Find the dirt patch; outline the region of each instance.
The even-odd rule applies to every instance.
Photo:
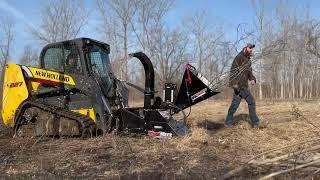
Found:
[[[7,127],[2,124],[2,120],[0,118],[0,139],[6,139],[12,137],[13,134],[12,129]]]

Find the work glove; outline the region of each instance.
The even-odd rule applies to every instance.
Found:
[[[251,85],[255,85],[256,83],[256,81],[255,80],[251,80],[250,83]]]
[[[238,85],[233,85],[232,87],[234,91],[235,94],[238,95],[240,91],[239,92],[239,88]]]

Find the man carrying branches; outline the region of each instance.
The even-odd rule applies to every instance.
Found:
[[[229,80],[229,84],[234,90],[234,94],[233,99],[228,111],[228,114],[225,121],[227,127],[234,127],[234,122],[233,115],[236,111],[242,99],[245,99],[248,105],[249,111],[249,115],[251,122],[253,128],[259,128],[259,119],[256,113],[256,107],[255,100],[249,90],[248,85],[248,79],[252,85],[255,85],[257,79],[253,75],[252,70],[250,57],[251,57],[253,52],[254,44],[247,44],[242,50],[235,58],[232,64],[230,74]]]

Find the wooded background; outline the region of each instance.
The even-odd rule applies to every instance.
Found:
[[[49,0],[42,5],[41,15],[41,25],[36,28],[30,28],[30,37],[37,40],[38,44],[27,44],[19,60],[22,65],[37,65],[39,52],[45,44],[78,37],[91,19],[99,20],[99,25],[95,28],[101,35],[101,40],[111,45],[111,57],[114,73],[121,79],[143,86],[144,73],[141,65],[136,61],[131,60],[127,55],[132,52],[141,51],[146,53],[152,61],[156,72],[156,86],[160,91],[165,82],[180,83],[186,63],[191,62],[210,81],[214,83],[220,82],[221,89],[228,89],[226,80],[233,59],[246,43],[252,43],[256,44],[252,61],[254,73],[259,83],[251,89],[257,99],[311,99],[318,98],[320,94],[319,86],[320,30],[320,20],[311,16],[307,6],[296,9],[291,9],[285,4],[291,1],[280,1],[271,16],[266,14],[264,0],[252,0],[250,5],[255,13],[253,26],[240,22],[234,30],[237,37],[231,40],[225,32],[225,28],[223,24],[209,18],[207,11],[199,11],[194,14],[188,14],[182,19],[180,24],[173,28],[166,25],[166,15],[175,7],[175,0],[97,0],[92,2],[96,4],[94,9],[87,8],[81,0]],[[15,26],[16,20],[9,16],[1,16],[0,21],[0,50],[1,70],[14,54],[13,45],[20,42],[15,38],[18,31]],[[98,17],[92,16],[92,12],[97,12]]]

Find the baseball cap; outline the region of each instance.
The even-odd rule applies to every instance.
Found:
[[[245,46],[251,49],[255,47],[255,44],[254,44],[249,43]]]

